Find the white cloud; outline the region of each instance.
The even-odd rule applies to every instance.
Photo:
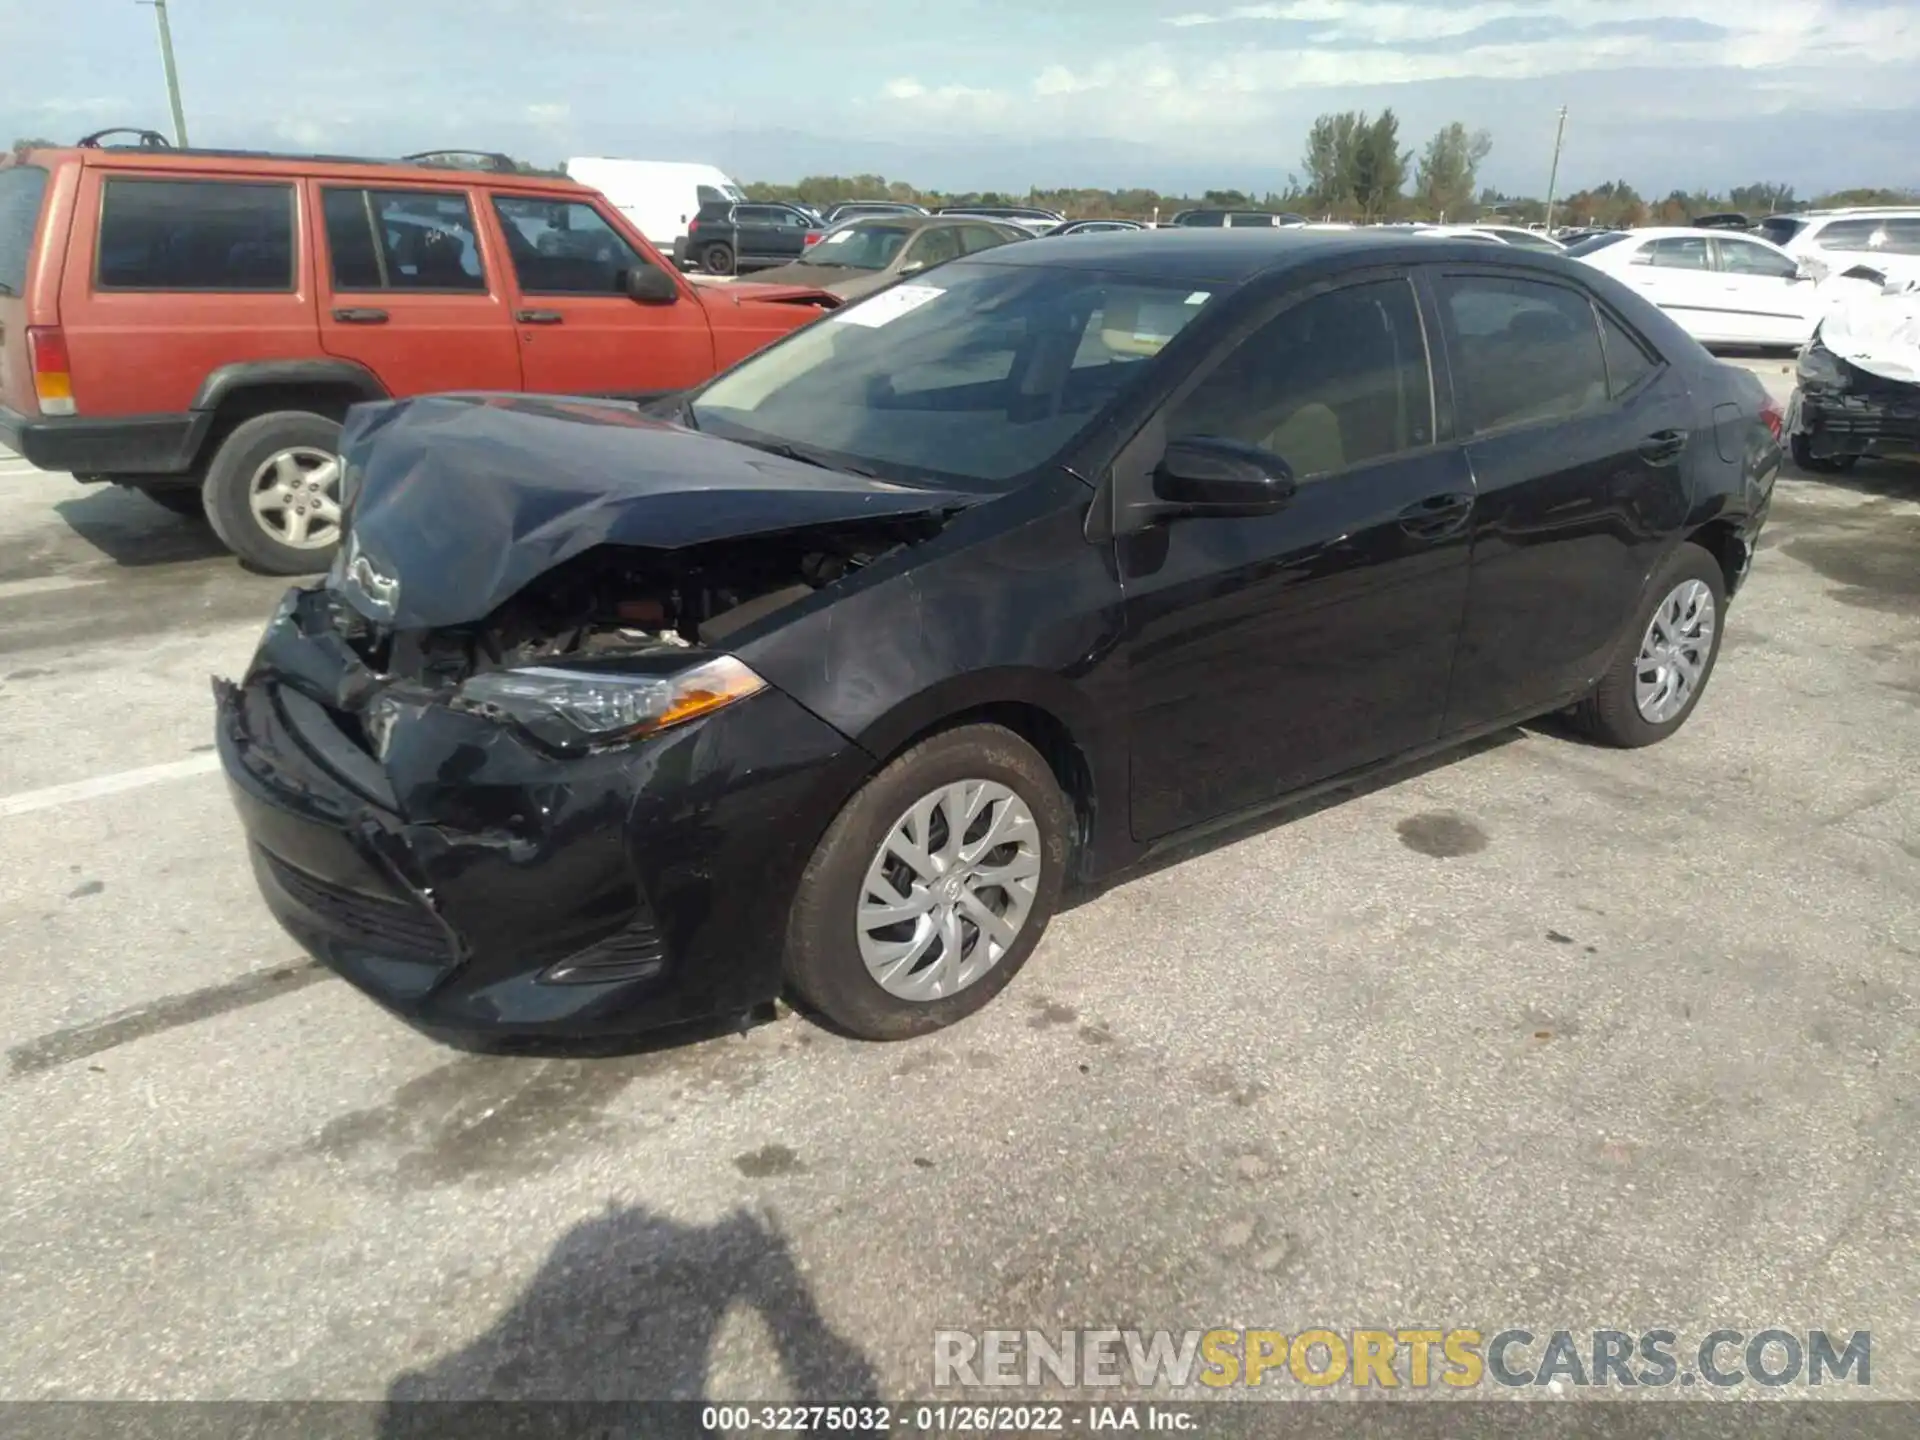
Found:
[[[551,126],[563,124],[571,117],[571,107],[567,103],[561,102],[530,103],[524,107],[524,113],[527,119],[538,125]]]
[[[1388,0],[1290,0],[1169,16],[1166,24],[1187,32],[1230,22],[1250,22],[1231,47],[1144,44],[1073,63],[1047,63],[1033,73],[1022,94],[931,86],[916,78],[889,82],[881,94],[907,111],[974,111],[1006,128],[1041,123],[1106,138],[1203,144],[1208,135],[1256,127],[1271,110],[1297,108],[1305,92],[1460,81],[1507,82],[1607,72],[1659,70],[1769,72],[1767,89],[1780,105],[1811,97],[1827,109],[1892,104],[1920,59],[1920,9],[1860,7],[1837,0],[1750,0],[1734,9],[1717,0],[1487,0],[1459,7],[1429,7]],[[1627,109],[1651,103],[1712,116],[1723,103],[1710,86],[1681,98],[1646,95],[1643,82],[1620,97]],[[1574,29],[1535,38],[1472,40],[1473,33],[1502,20],[1561,20]],[[1307,40],[1261,46],[1256,39],[1262,21],[1290,21],[1323,27]]]

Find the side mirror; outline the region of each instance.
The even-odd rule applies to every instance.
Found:
[[[639,303],[675,303],[681,296],[676,280],[664,271],[650,264],[643,264],[627,269],[624,274],[624,290],[628,297]]]
[[[1170,442],[1152,480],[1158,516],[1255,516],[1273,513],[1286,506],[1297,488],[1291,469],[1282,458],[1260,447],[1215,436],[1183,437]]]

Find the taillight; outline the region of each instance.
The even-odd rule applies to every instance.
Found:
[[[700,226],[700,222],[697,218],[689,222],[688,232],[690,235],[698,232]]]
[[[1785,418],[1783,409],[1770,397],[1762,401],[1760,412],[1761,418],[1777,443],[1783,436]]]
[[[69,352],[63,333],[57,326],[29,326],[26,330],[27,351],[40,413],[50,416],[66,416],[76,414],[70,370]]]
[[[817,244],[822,238],[824,232],[816,230],[806,232],[804,243],[805,246],[810,247]]]

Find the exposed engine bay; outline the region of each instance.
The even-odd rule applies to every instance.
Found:
[[[903,548],[940,532],[945,517],[923,516],[714,542],[673,551],[602,544],[545,573],[474,624],[422,631],[397,631],[376,625],[341,603],[334,606],[336,624],[359,658],[378,674],[437,688],[453,686],[475,674],[572,658],[650,655],[702,646],[724,646],[730,636]]]

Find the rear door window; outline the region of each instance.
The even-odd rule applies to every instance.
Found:
[[[1459,350],[1459,369],[1473,431],[1479,433],[1574,416],[1606,406],[1610,397],[1608,372],[1593,306],[1583,292],[1555,284],[1490,275],[1445,277],[1441,286]]]
[[[20,296],[24,293],[28,260],[32,250],[48,178],[47,170],[37,166],[16,166],[0,172],[0,295]]]
[[[1603,310],[1600,315],[1605,361],[1612,398],[1619,399],[1638,389],[1647,379],[1661,368],[1662,363],[1635,337]]]
[[[1882,243],[1876,247],[1884,253],[1904,255],[1920,255],[1920,217],[1888,219],[1883,225],[1881,233]],[[0,249],[4,249],[4,240],[0,238]]]
[[[486,292],[487,286],[469,201],[464,194],[328,188],[322,201],[334,289],[342,291],[403,290]]]
[[[1699,236],[1661,238],[1653,241],[1644,250],[1641,257],[1636,257],[1635,263],[1649,263],[1657,267],[1696,270],[1707,270],[1711,268],[1707,239]]]
[[[1822,228],[1814,240],[1819,249],[1832,251],[1864,251],[1870,249],[1873,235],[1882,222],[1868,218],[1837,220]]]
[[[294,287],[294,190],[291,184],[109,177],[104,183],[97,263],[97,286],[103,290],[185,291],[291,291]]]

